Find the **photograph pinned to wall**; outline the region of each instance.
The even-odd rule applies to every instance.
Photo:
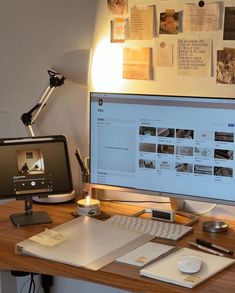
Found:
[[[107,7],[109,11],[112,15],[123,15],[127,14],[128,6],[128,0],[107,0]]]
[[[135,6],[130,8],[130,12],[129,31],[129,39],[132,40],[151,40],[155,35],[155,6],[147,6],[139,7]]]
[[[127,37],[127,19],[121,18],[116,18],[111,21],[111,34],[110,39],[112,43],[121,43],[125,42],[125,41]]]
[[[210,39],[188,38],[183,39],[177,39],[177,75],[192,76],[211,77],[211,62],[212,42]]]
[[[217,50],[217,64],[216,77],[216,81],[217,83],[226,84],[235,84],[235,48],[225,48],[222,50]]]
[[[200,1],[197,3],[185,3],[184,6],[184,31],[190,32],[217,31],[219,30],[221,25],[220,22],[220,7],[221,3],[220,2],[208,3],[203,2],[205,1]],[[203,3],[203,5],[201,4],[199,3]]]
[[[152,49],[147,47],[148,48],[124,48],[123,51],[123,79],[127,79],[146,80],[151,80],[152,78]]]
[[[160,41],[155,47],[155,65],[159,67],[169,67],[173,66],[173,45],[164,41]]]
[[[224,25],[223,38],[225,40],[235,40],[235,7],[225,7]]]
[[[178,34],[179,32],[179,14],[177,11],[176,13],[174,9],[166,9],[165,12],[160,13],[160,21],[159,30],[159,34]]]

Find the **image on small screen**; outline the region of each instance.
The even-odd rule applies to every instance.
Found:
[[[22,174],[32,175],[45,173],[45,168],[44,164],[43,155],[40,149],[34,149],[30,150],[25,150],[17,151],[16,154],[18,166],[18,169],[19,175]]]
[[[16,176],[13,176],[14,189],[16,194],[25,194],[37,192],[39,193],[44,192],[48,192],[53,191],[53,182],[52,175],[47,173],[45,167],[43,153],[39,148],[34,149],[16,150],[16,156],[18,171]]]

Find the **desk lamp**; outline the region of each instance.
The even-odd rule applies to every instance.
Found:
[[[49,78],[49,83],[46,89],[40,98],[38,103],[31,109],[29,111],[22,114],[21,119],[24,124],[28,129],[31,136],[34,137],[35,135],[33,128],[33,125],[43,108],[45,107],[48,100],[55,89],[63,85],[66,79],[76,83],[83,86],[87,86],[88,82],[89,71],[89,67],[91,54],[91,50],[76,50],[68,53],[56,59],[52,66],[53,70],[48,70]],[[45,198],[41,198],[35,197],[34,200],[40,202],[51,203],[55,203],[67,201],[71,200],[75,197],[74,192],[70,194],[61,195]]]
[[[31,136],[35,136],[32,126],[43,108],[46,104],[51,95],[57,86],[58,88],[65,83],[63,82],[67,79],[83,86],[86,86],[88,82],[89,67],[90,59],[90,50],[77,50],[68,53],[59,58],[52,64],[53,70],[48,70],[49,78],[49,83],[46,89],[42,95],[38,103],[31,109],[27,112],[22,115],[21,119],[24,124],[28,129],[31,135]]]

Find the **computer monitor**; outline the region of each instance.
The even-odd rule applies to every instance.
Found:
[[[164,195],[176,198],[235,205],[235,162],[234,158],[235,144],[234,138],[235,128],[235,100],[224,98],[194,97],[135,94],[111,93],[99,93],[91,92],[90,97],[90,180],[95,188],[116,188],[137,193],[156,195]]]
[[[48,223],[52,220],[46,212],[32,212],[32,197],[39,196],[47,197],[63,193],[71,192],[73,188],[67,144],[66,137],[59,135],[54,136],[50,136],[27,138],[4,138],[0,139],[0,159],[1,165],[0,180],[1,184],[0,193],[0,199],[8,199],[25,200],[25,212],[11,215],[10,218],[16,226],[20,226],[32,224]]]

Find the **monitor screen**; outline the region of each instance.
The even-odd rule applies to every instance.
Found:
[[[148,194],[166,193],[171,196],[210,202],[217,202],[231,204],[235,204],[235,176],[234,172],[235,166],[234,157],[235,143],[234,139],[235,127],[235,100],[229,99],[212,98],[134,94],[106,93],[90,93],[90,179],[91,183],[98,186],[110,186],[121,187]]]
[[[24,225],[42,223],[52,221],[42,212],[38,212],[39,216],[31,211],[32,207],[32,198],[36,196],[49,196],[72,192],[73,188],[66,137],[59,135],[51,136],[27,138],[4,138],[0,139],[0,159],[2,170],[0,174],[0,180],[1,184],[0,193],[0,199],[13,198],[19,200],[21,199],[26,201],[25,205],[26,209],[25,214],[16,214],[16,217],[11,218],[15,225]]]

